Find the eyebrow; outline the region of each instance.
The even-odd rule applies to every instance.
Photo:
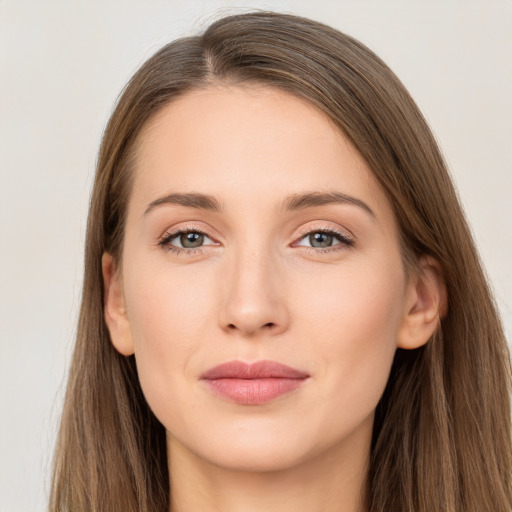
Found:
[[[336,191],[329,192],[310,192],[302,194],[294,194],[285,199],[282,206],[282,211],[291,210],[300,210],[312,207],[333,204],[347,204],[356,206],[362,209],[375,219],[376,217],[374,211],[363,201],[355,197]]]
[[[187,207],[206,210],[215,212],[219,212],[223,211],[223,207],[215,197],[199,193],[173,193],[155,200],[150,203],[144,213],[146,215],[155,208],[161,205],[179,205]]]
[[[300,194],[292,194],[284,200],[280,208],[281,212],[288,211],[294,211],[319,206],[333,204],[347,204],[356,206],[362,209],[375,219],[376,217],[374,211],[363,201],[355,197],[336,191],[329,192],[308,192]],[[190,193],[173,193],[162,197],[155,200],[150,203],[144,213],[146,215],[158,206],[165,205],[176,205],[216,212],[223,212],[223,206],[214,196],[194,192]]]

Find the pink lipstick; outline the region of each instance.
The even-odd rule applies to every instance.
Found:
[[[309,376],[308,374],[277,362],[264,360],[252,364],[248,364],[240,361],[232,361],[216,366],[201,375],[201,379],[209,388],[215,394],[230,401],[243,405],[258,405],[263,404],[300,387]]]

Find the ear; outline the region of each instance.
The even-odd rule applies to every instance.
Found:
[[[442,317],[446,315],[447,309],[447,293],[441,267],[435,259],[429,256],[422,256],[419,263],[419,271],[411,275],[407,286],[406,301],[402,323],[398,332],[397,347],[405,349],[414,349],[426,344],[437,328]]]
[[[134,354],[134,346],[129,322],[126,311],[122,285],[122,280],[121,273],[117,270],[112,256],[108,253],[104,253],[102,257],[102,270],[105,294],[104,297],[105,310],[104,311],[105,319],[110,335],[111,341],[118,352],[126,356]]]

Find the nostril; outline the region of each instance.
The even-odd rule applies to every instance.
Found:
[[[261,327],[266,328],[271,328],[275,327],[276,324],[274,322],[270,322],[265,324]],[[238,328],[235,324],[231,323],[227,326],[229,330],[237,330]]]

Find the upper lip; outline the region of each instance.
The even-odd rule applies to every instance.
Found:
[[[240,361],[231,361],[221,364],[210,369],[201,375],[201,379],[207,379],[211,380],[216,379],[230,378],[237,379],[285,378],[292,379],[304,379],[310,376],[309,374],[286,365],[273,361],[264,360],[253,363],[247,363]]]

